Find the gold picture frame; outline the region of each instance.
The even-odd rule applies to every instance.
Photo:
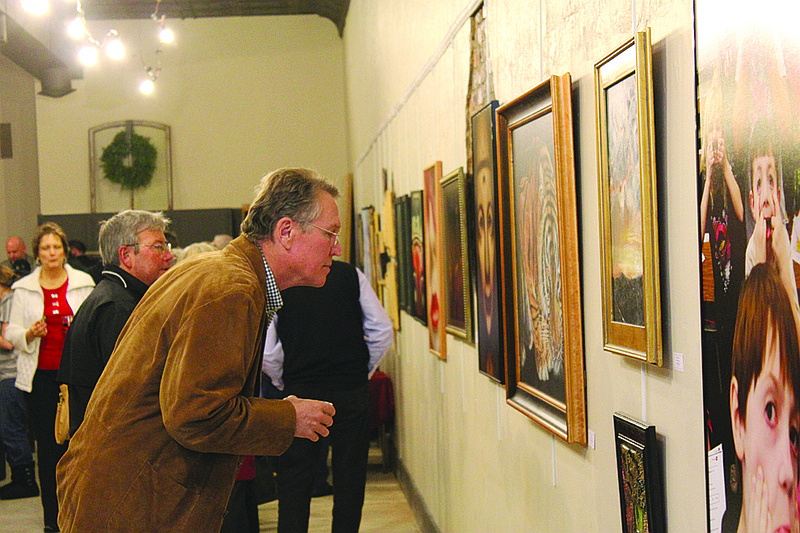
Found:
[[[652,49],[649,28],[639,32],[595,64],[596,119],[601,221],[601,267],[603,303],[603,341],[605,350],[659,366],[663,364],[663,348],[660,324],[660,288],[654,123],[653,114]]]
[[[448,299],[446,331],[468,342],[472,342],[472,329],[471,290],[469,271],[466,212],[466,177],[462,166],[440,180],[439,193],[441,197],[443,243],[442,254],[445,276],[443,280],[446,287],[445,293]]]
[[[497,109],[497,137],[499,196],[502,296],[505,332],[506,386],[508,403],[569,443],[587,444],[586,408],[580,274],[580,262],[572,120],[571,75],[552,76],[536,87]]]

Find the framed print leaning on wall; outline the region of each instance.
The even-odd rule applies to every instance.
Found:
[[[553,76],[533,89],[497,110],[497,135],[498,169],[501,188],[500,201],[503,301],[504,311],[510,319],[505,321],[507,379],[506,384],[508,403],[568,442],[586,445],[586,411],[579,254],[573,142],[571,94],[571,77],[568,73],[561,76]]]
[[[661,366],[663,349],[660,325],[660,289],[653,106],[650,30],[640,32],[595,64],[596,116],[598,147],[601,230],[601,283],[603,295],[603,337],[606,350]]]
[[[443,280],[444,274],[443,262],[441,254],[442,242],[441,200],[438,189],[442,174],[442,161],[438,161],[424,170],[424,205],[425,259],[427,282],[427,316],[429,336],[429,350],[442,360],[446,360],[446,322],[447,314]]]
[[[446,331],[468,341],[472,340],[471,294],[469,272],[466,218],[465,179],[464,168],[460,167],[441,179],[439,192],[441,195],[443,243],[442,254],[445,275],[443,280],[448,301],[446,327]]]
[[[471,117],[472,133],[472,157],[474,189],[475,262],[477,302],[476,314],[479,371],[499,383],[505,384],[504,339],[502,334],[501,289],[500,270],[498,201],[495,112],[498,106],[498,101],[493,101]]]

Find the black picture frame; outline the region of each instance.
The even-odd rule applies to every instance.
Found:
[[[637,533],[641,531],[652,533],[665,533],[664,497],[662,477],[662,469],[657,435],[655,426],[646,424],[626,414],[618,412],[613,415],[615,438],[622,528],[623,533]]]
[[[395,233],[397,268],[398,302],[399,308],[412,315],[414,297],[413,276],[413,267],[411,263],[411,236],[410,213],[410,196],[406,194],[394,199],[393,203],[395,222]]]
[[[472,194],[471,211],[472,215],[470,249],[474,266],[474,287],[476,294],[475,321],[479,372],[500,384],[505,384],[505,338],[502,333],[503,329],[500,238],[500,221],[498,208],[499,194],[497,175],[496,110],[500,104],[495,99],[471,117],[472,135]],[[488,269],[485,263],[491,264]]]

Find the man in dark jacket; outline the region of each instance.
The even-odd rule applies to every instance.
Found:
[[[129,317],[149,286],[170,267],[173,256],[164,234],[170,221],[161,214],[138,210],[124,210],[101,224],[99,235],[99,246],[104,265],[102,278],[76,314],[66,336],[58,378],[69,385],[70,435],[74,434],[82,422],[89,399],[99,378],[109,359],[121,331]]]

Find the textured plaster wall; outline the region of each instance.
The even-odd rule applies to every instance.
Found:
[[[108,122],[131,119],[156,121],[172,126],[174,208],[178,209],[237,207],[251,201],[253,188],[264,173],[281,166],[312,166],[345,188],[348,169],[344,93],[343,44],[332,22],[317,16],[302,16],[175,20],[167,19],[177,38],[173,47],[165,45],[155,92],[147,97],[138,92],[138,80],[143,79],[142,61],[154,66],[155,28],[151,21],[90,22],[90,30],[99,35],[114,27],[126,41],[129,56],[120,65],[107,62],[85,69],[84,79],[74,82],[75,92],[60,99],[37,98],[42,214],[89,212],[90,198],[88,151],[88,128]]]
[[[595,434],[595,447],[569,446],[506,404],[504,389],[477,372],[477,349],[449,335],[446,363],[427,352],[427,329],[401,311],[402,328],[397,337],[397,354],[383,365],[395,382],[398,410],[397,435],[400,459],[438,529],[444,532],[525,531],[548,532],[607,532],[620,530],[612,415],[620,410],[656,425],[665,446],[666,500],[669,531],[704,531],[706,527],[698,271],[693,257],[698,257],[695,161],[693,13],[691,1],[486,0],[484,8],[493,86],[501,104],[517,97],[553,73],[572,73],[578,203],[580,231],[588,430]],[[381,204],[380,168],[388,168],[398,196],[422,188],[422,169],[440,159],[445,173],[466,164],[465,105],[469,56],[469,12],[476,2],[454,1],[429,3],[418,0],[351,1],[345,33],[347,104],[356,208]],[[659,369],[605,352],[602,347],[599,220],[593,64],[646,25],[652,27],[656,129],[665,365]],[[683,370],[673,370],[674,361],[683,359]]]
[[[0,160],[0,242],[4,248],[0,248],[0,259],[6,260],[4,244],[9,235],[19,235],[29,244],[36,227],[36,216],[39,211],[39,193],[36,133],[35,85],[32,77],[4,56],[0,54],[0,123],[7,123],[11,125],[12,146],[12,158]]]

